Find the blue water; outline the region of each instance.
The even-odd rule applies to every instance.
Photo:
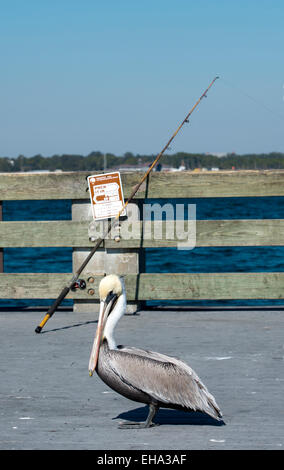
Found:
[[[184,273],[197,272],[284,272],[284,247],[211,247],[213,248],[200,247],[184,251],[173,248],[151,248],[145,249],[146,261],[146,272],[179,272]],[[196,204],[196,219],[241,219],[284,218],[284,197],[263,197],[261,198],[213,198],[174,200],[166,201],[175,204]],[[49,272],[60,273],[72,272],[72,248],[4,248],[4,272],[39,273]],[[4,201],[3,206],[3,220],[7,221],[26,220],[71,220],[71,200],[60,200],[58,201]],[[237,299],[233,301],[189,301],[168,301],[148,302],[148,305],[204,305],[284,305],[284,300],[247,300]],[[52,299],[12,300],[0,300],[0,307],[12,306],[17,308],[29,306],[50,305]],[[164,200],[148,200],[148,202],[166,204]],[[62,305],[72,305],[72,300],[64,300]]]

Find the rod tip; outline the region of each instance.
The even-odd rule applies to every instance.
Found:
[[[42,328],[41,326],[37,326],[35,330],[35,332],[39,334],[41,332]]]

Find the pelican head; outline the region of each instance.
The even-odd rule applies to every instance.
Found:
[[[99,286],[100,308],[97,328],[89,362],[89,375],[92,376],[95,369],[96,369],[99,353],[100,345],[105,337],[110,342],[110,347],[115,348],[115,342],[112,335],[115,326],[120,317],[124,314],[126,305],[126,297],[124,284],[122,279],[118,276],[114,274],[110,274],[102,279]]]
[[[100,300],[102,301],[106,301],[107,297],[109,294],[113,294],[119,297],[122,293],[123,289],[122,279],[118,276],[114,274],[110,274],[110,275],[104,277],[101,281],[99,287],[99,292]]]

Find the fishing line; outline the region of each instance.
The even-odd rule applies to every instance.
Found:
[[[248,98],[252,101],[258,105],[262,107],[279,119],[284,122],[284,115],[280,114],[276,111],[269,107],[264,103],[254,97],[243,90],[238,86],[227,80],[228,79],[221,78],[220,80],[226,85],[238,91],[239,93]]]

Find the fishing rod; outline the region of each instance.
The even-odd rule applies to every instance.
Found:
[[[97,241],[84,261],[71,279],[62,290],[58,297],[50,307],[47,312],[41,323],[36,327],[35,332],[40,333],[47,322],[70,291],[75,288],[81,287],[86,283],[78,278],[83,270],[89,262],[99,247],[116,223],[120,216],[124,211],[127,206],[136,194],[143,183],[147,178],[173,140],[185,123],[189,123],[188,119],[204,97],[206,97],[207,93],[214,83],[219,77],[216,76],[188,113],[177,129],[164,147],[157,156],[143,176],[138,184],[134,188],[128,199],[118,213],[112,220],[103,234]]]

